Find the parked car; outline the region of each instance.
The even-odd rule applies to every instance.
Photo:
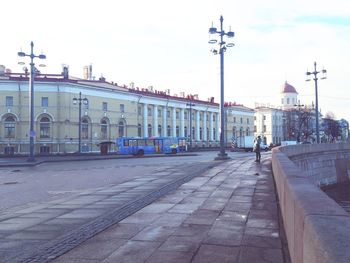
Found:
[[[269,146],[265,144],[261,144],[260,146],[261,150],[268,151],[269,150]]]

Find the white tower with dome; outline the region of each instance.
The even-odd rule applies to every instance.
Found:
[[[286,82],[288,81],[286,81],[282,88],[281,95],[281,102],[282,108],[283,110],[287,110],[293,108],[298,102],[297,98],[298,94],[298,93],[295,88],[291,85]]]

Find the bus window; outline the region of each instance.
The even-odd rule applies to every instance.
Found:
[[[130,146],[129,145],[129,140],[125,139],[124,141],[123,139],[123,145],[126,147]]]
[[[154,139],[147,139],[146,144],[148,146],[154,146]]]
[[[137,146],[145,146],[146,144],[144,143],[146,143],[144,139],[139,139],[141,140],[137,140]]]

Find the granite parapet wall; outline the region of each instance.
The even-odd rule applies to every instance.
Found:
[[[340,179],[348,179],[347,175],[350,149],[350,144],[320,144],[318,145],[297,145],[274,148],[272,154],[272,160],[273,172],[275,180],[289,249],[292,262],[299,263],[346,262],[350,262],[350,216],[333,200],[328,197],[318,186],[325,183],[336,182]],[[339,164],[341,168],[337,167]],[[337,176],[341,174],[344,176]]]

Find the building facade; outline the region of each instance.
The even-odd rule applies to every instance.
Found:
[[[280,109],[267,106],[259,106],[255,108],[254,124],[255,123],[254,129],[255,133],[254,133],[256,137],[260,135],[263,141],[263,143],[268,145],[272,143],[272,144],[277,145],[281,144],[281,141],[285,139],[283,127],[283,120],[284,112]]]
[[[108,142],[112,143],[109,151],[116,151],[115,141],[119,137],[128,136],[133,137],[182,136],[192,140],[192,147],[211,147],[219,145],[220,135],[220,127],[219,104],[215,103],[213,98],[203,101],[192,95],[171,96],[170,92],[156,91],[151,87],[144,89],[122,86],[107,82],[102,78],[98,80],[90,80],[73,78],[69,77],[67,69],[61,74],[44,74],[35,76],[34,117],[34,127],[35,154],[48,154],[77,152],[80,140],[82,152],[98,152],[101,143]],[[29,150],[29,76],[25,73],[4,73],[0,77],[0,143],[0,154],[27,154]],[[231,137],[239,131],[251,133],[253,127],[252,110],[241,106],[233,105],[227,109],[228,116],[227,135]],[[72,103],[84,98],[88,103],[81,103],[81,118],[79,123],[79,105]],[[79,141],[79,124],[81,124],[81,135]],[[242,122],[238,126],[236,122]]]
[[[225,138],[227,143],[231,141],[232,142],[237,141],[240,137],[249,136],[254,136],[254,109],[249,108],[239,104],[228,102],[225,105]]]

